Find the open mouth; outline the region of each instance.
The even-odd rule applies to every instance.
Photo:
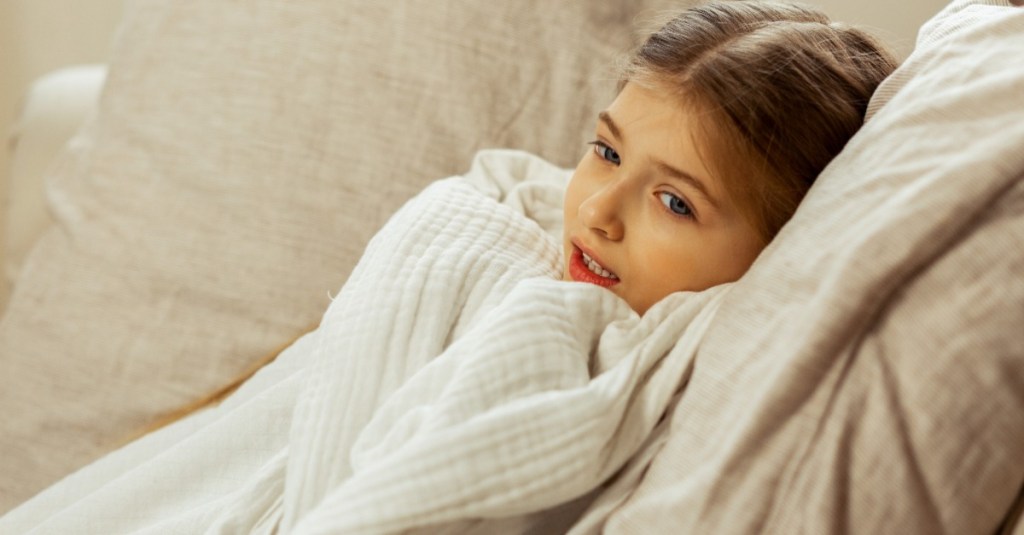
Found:
[[[569,272],[574,281],[591,283],[604,287],[609,287],[620,282],[618,276],[601,265],[595,260],[585,253],[578,247],[574,245],[571,258],[569,264]]]

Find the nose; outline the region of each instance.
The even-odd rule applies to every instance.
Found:
[[[592,191],[581,203],[578,210],[578,217],[584,225],[607,239],[614,241],[621,240],[624,234],[624,227],[621,215],[622,208],[621,203],[624,197],[624,193],[617,182],[612,182]]]

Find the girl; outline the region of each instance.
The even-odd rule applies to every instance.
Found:
[[[141,439],[67,479],[0,522],[0,530],[193,531],[281,533],[388,532],[416,529],[493,532],[593,530],[638,481],[663,436],[662,418],[685,383],[699,339],[728,283],[740,277],[791,215],[816,176],[858,129],[873,89],[896,65],[884,48],[859,31],[834,24],[813,9],[785,4],[728,2],[686,10],[653,34],[626,66],[617,98],[598,116],[595,139],[565,188],[560,246],[525,214],[541,213],[509,202],[521,186],[564,185],[564,172],[523,154],[497,153],[480,156],[467,176],[437,183],[403,208],[381,231],[315,331],[295,343],[220,406]]]
[[[792,214],[818,174],[858,129],[875,86],[896,67],[892,56],[872,38],[857,29],[830,23],[826,16],[810,8],[796,5],[730,2],[694,8],[673,19],[648,39],[626,68],[617,99],[599,116],[592,152],[581,160],[565,195],[565,278],[602,285],[620,296],[641,314],[664,296],[680,290],[698,291],[739,278]]]

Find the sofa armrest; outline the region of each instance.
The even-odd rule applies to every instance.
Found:
[[[25,258],[40,235],[50,226],[52,219],[46,206],[45,191],[45,177],[49,167],[64,146],[95,108],[106,77],[106,67],[102,65],[87,65],[62,69],[44,76],[33,83],[24,99],[21,113],[9,137],[8,146],[11,154],[9,176],[6,184],[8,205],[4,213],[5,240],[2,258],[5,288],[0,293],[0,309],[5,305],[8,292],[17,279]]]

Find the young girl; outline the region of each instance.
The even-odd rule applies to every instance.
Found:
[[[732,2],[697,7],[673,19],[648,39],[626,68],[617,99],[599,116],[593,150],[582,159],[565,194],[565,278],[602,285],[623,298],[640,314],[672,291],[701,290],[739,278],[792,214],[817,175],[860,127],[869,98],[877,84],[895,68],[895,60],[875,41],[861,31],[829,22],[819,11],[796,5]]]
[[[885,49],[860,31],[834,24],[813,9],[785,4],[728,2],[686,10],[652,35],[626,66],[617,98],[598,116],[595,139],[565,187],[565,172],[527,155],[500,151],[479,156],[468,176],[437,182],[404,207],[379,233],[317,329],[294,344],[221,405],[149,435],[65,480],[0,521],[0,531],[186,532],[373,533],[422,529],[451,532],[591,531],[636,485],[664,434],[663,417],[686,382],[700,338],[729,282],[740,277],[792,214],[817,175],[858,129],[873,89],[896,65]],[[520,195],[524,188],[565,188],[561,231],[554,232],[540,217],[552,195]]]

